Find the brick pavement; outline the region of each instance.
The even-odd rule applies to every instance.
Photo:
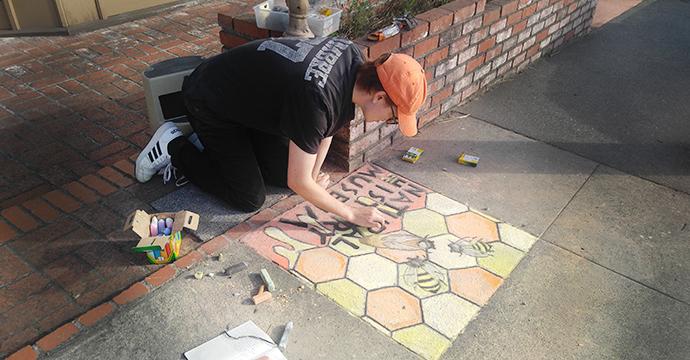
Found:
[[[148,276],[160,267],[146,264],[143,257],[130,253],[133,235],[120,229],[125,216],[135,208],[152,210],[148,203],[175,189],[156,180],[141,185],[133,179],[133,158],[149,139],[141,74],[149,65],[168,58],[190,55],[211,55],[219,52],[217,14],[220,10],[231,13],[244,11],[258,1],[201,1],[185,4],[147,18],[104,29],[63,37],[1,38],[0,44],[0,167],[0,299],[0,357],[10,354],[30,342],[44,350],[52,348],[76,331],[70,320],[82,314],[78,324],[87,326],[109,312],[114,303],[104,301]],[[191,237],[184,240],[183,255],[199,246],[197,239]],[[144,289],[134,288],[116,297],[116,305]],[[153,276],[149,281],[159,285],[166,280]]]

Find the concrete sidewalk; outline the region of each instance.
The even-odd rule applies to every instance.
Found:
[[[620,159],[625,153],[642,161],[645,155],[620,146],[595,147],[582,145],[595,142],[588,131],[556,131],[564,126],[590,129],[597,123],[610,134],[627,134],[631,123],[661,129],[686,115],[682,92],[649,95],[646,90],[611,87],[601,95],[604,72],[596,71],[596,59],[612,65],[610,48],[603,48],[602,39],[611,39],[622,27],[632,32],[644,18],[648,29],[674,26],[665,13],[684,10],[682,2],[653,2],[543,62],[462,108],[453,110],[416,138],[397,143],[375,163],[383,167],[540,237],[534,247],[442,358],[447,359],[685,359],[690,352],[690,264],[690,195],[681,191],[688,185],[687,174],[678,157],[668,157],[660,177],[650,168],[630,168]],[[210,271],[224,267],[212,260],[171,281],[155,292],[96,325],[49,357],[59,359],[117,359],[125,357],[180,358],[183,352],[221,333],[226,328],[252,319],[277,339],[283,323],[292,319],[296,328],[286,354],[290,359],[393,359],[417,358],[413,354],[309,289],[299,291],[297,280],[238,243],[231,243],[226,262],[249,261],[253,272],[262,267],[269,267],[283,290],[277,301],[256,308],[245,302],[258,280],[247,273],[229,280],[190,281],[189,274],[198,269]],[[614,103],[626,105],[631,94],[641,98],[635,105],[641,112],[658,97],[675,106],[657,109],[654,123],[617,115],[624,105],[587,113],[582,106],[593,103],[596,93]],[[568,93],[568,84],[580,85],[584,100],[568,100],[571,109],[580,109],[577,117],[567,117],[548,100],[556,94],[552,88],[537,88],[531,79],[554,71],[570,81],[559,81],[558,94]],[[658,155],[675,148],[671,155],[682,153],[682,134],[690,130],[686,123],[678,123],[672,132],[637,132],[629,143],[654,143],[660,134],[676,139],[673,146],[644,148]],[[625,78],[628,82],[657,84],[658,78],[683,82],[676,58],[658,55],[653,59],[671,62],[652,73],[638,72]],[[626,37],[634,49],[644,48],[655,55],[654,46],[680,52],[687,43],[660,42],[647,37]],[[422,159],[414,166],[398,159],[410,145],[426,149]],[[454,160],[462,151],[482,157],[478,168],[460,166]],[[636,68],[632,54],[624,64]],[[629,49],[617,38],[619,51]],[[640,177],[620,170],[639,171]],[[637,56],[638,63],[652,60]],[[461,115],[470,108],[474,116]]]
[[[558,55],[543,59],[534,69],[493,88],[490,93],[462,107],[463,111],[489,122],[604,164],[686,193],[690,193],[690,127],[686,126],[690,113],[690,68],[687,63],[690,58],[690,3],[679,0],[646,1],[624,15],[596,30],[589,36],[562,50]]]
[[[690,202],[687,160],[688,109],[684,102],[687,97],[687,23],[689,5],[679,0],[649,1],[554,56],[550,57],[467,105],[452,111],[414,139],[397,143],[377,160],[377,164],[541,238],[442,358],[447,359],[592,359],[685,359],[690,352],[690,264]],[[227,240],[223,263],[210,258],[186,268],[219,243],[209,242],[206,249],[194,251],[167,278],[146,278],[155,290],[135,288],[149,295],[126,293],[113,312],[105,303],[79,320],[89,324],[70,340],[71,332],[55,332],[65,344],[40,357],[62,359],[181,358],[184,352],[220,334],[225,329],[252,319],[277,340],[285,322],[292,320],[296,325],[286,355],[291,359],[415,359],[416,355],[314,291],[299,288],[300,281],[234,240]],[[281,290],[272,302],[255,307],[248,302],[259,281],[255,274],[262,266],[270,270]],[[238,261],[250,262],[250,271],[228,278],[194,280],[191,276],[197,270],[216,272]],[[410,145],[426,149],[418,164],[407,164],[398,158]],[[477,169],[458,165],[454,159],[462,151],[478,154],[482,158]],[[265,221],[281,214],[278,207],[256,215]],[[144,198],[146,207],[164,195],[158,191]],[[104,204],[114,208],[122,196],[105,199]],[[124,189],[130,201],[144,192]],[[663,159],[650,165],[648,152]],[[251,229],[249,225],[234,232]]]

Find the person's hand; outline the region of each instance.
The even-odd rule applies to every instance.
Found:
[[[352,207],[351,209],[352,213],[351,218],[346,220],[352,223],[363,227],[377,229],[383,226],[385,219],[383,214],[378,209],[371,207]]]
[[[330,184],[330,177],[328,174],[321,172],[320,172],[316,179],[315,179],[318,185],[319,184],[322,188],[327,189],[327,188]]]

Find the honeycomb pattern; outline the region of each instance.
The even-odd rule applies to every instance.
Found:
[[[534,244],[536,237],[489,216],[475,212],[467,206],[373,165],[365,165],[328,190],[347,205],[376,207],[385,215],[383,228],[368,230],[345,222],[306,203],[300,204],[247,235],[240,241],[255,249],[260,254],[286,269],[352,314],[426,359],[438,359],[487,302]]]
[[[347,277],[356,283],[368,290],[397,285],[397,265],[393,262],[385,258],[375,254],[370,254],[351,258],[347,273]]]

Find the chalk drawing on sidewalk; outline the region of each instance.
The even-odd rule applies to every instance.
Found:
[[[385,222],[379,229],[368,229],[354,225],[307,203],[302,203],[247,235],[240,240],[265,257],[298,276],[303,281],[347,310],[426,359],[438,359],[489,299],[529,250],[537,238],[531,235],[375,165],[367,164],[330,188],[329,192],[338,200],[348,205],[377,207],[385,216]]]

